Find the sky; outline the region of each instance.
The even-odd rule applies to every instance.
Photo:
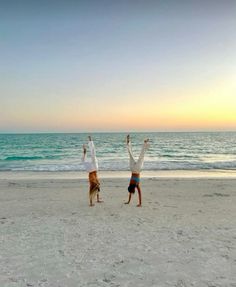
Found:
[[[236,0],[197,0],[158,0],[154,1],[126,0],[112,1],[108,0],[64,1],[23,1],[1,0],[0,5],[0,132],[32,132],[149,131],[205,131],[236,130]]]

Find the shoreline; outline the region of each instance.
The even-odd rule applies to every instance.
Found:
[[[236,178],[236,170],[145,170],[141,172],[141,177],[144,178],[191,178]],[[0,180],[17,179],[87,179],[88,174],[84,171],[58,171],[54,172],[44,171],[0,171]],[[130,171],[99,171],[99,177],[104,179],[119,178],[130,178]]]

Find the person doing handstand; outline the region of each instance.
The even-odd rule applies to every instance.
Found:
[[[140,183],[140,173],[143,165],[145,153],[149,146],[148,141],[149,143],[149,139],[145,139],[142,148],[140,155],[137,161],[136,162],[133,156],[130,138],[130,135],[127,135],[126,140],[127,148],[129,156],[129,160],[131,173],[131,177],[128,189],[129,194],[128,201],[124,204],[129,204],[131,200],[132,194],[136,193],[135,192],[135,188],[137,188],[138,192],[138,196],[139,202],[137,206],[137,207],[141,207],[142,205],[142,197]]]
[[[83,154],[82,161],[87,172],[88,172],[89,182],[90,186],[89,187],[89,204],[90,206],[94,206],[93,201],[97,194],[97,202],[99,203],[103,202],[99,197],[100,187],[100,183],[98,179],[97,173],[98,169],[98,162],[96,157],[96,153],[94,144],[91,138],[91,136],[88,137],[89,141],[88,144],[91,156],[91,157],[90,161],[87,161],[86,156],[86,151],[87,153],[86,147],[87,146],[83,145]]]

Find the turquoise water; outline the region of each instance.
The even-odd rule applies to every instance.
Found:
[[[173,133],[131,133],[134,155],[138,156],[142,143],[145,138],[150,138],[150,148],[147,152],[143,169],[146,170],[204,170],[213,169],[236,170],[236,132],[194,133]],[[0,134],[0,171],[79,171],[84,170],[81,160],[82,154],[82,144],[87,142],[88,133],[79,133],[77,134]],[[125,144],[125,133],[96,133],[92,135],[96,148],[99,165],[99,169],[105,171],[110,170],[117,171],[128,170],[128,156]]]

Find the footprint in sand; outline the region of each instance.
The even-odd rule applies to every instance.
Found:
[[[187,286],[185,282],[182,280],[178,280],[177,284],[174,286],[179,287],[186,287]]]
[[[14,186],[18,184],[14,182],[8,182],[8,186]]]
[[[216,196],[227,197],[231,196],[229,194],[215,193],[214,194]]]
[[[204,194],[203,197],[211,197],[215,196],[222,197],[229,197],[230,195],[229,194],[215,193],[213,194]]]
[[[0,217],[0,222],[1,224],[5,224],[7,219],[6,217],[2,217],[1,219]]]

